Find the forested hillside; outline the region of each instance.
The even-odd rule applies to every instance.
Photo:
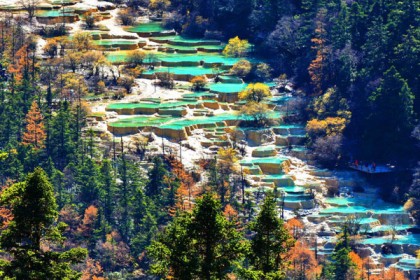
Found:
[[[0,279],[16,280],[67,279],[97,280],[106,279],[312,279],[332,280],[357,279],[382,280],[417,279],[420,274],[416,253],[420,255],[420,50],[420,2],[416,0],[332,0],[169,0],[61,1],[10,0],[0,4]]]

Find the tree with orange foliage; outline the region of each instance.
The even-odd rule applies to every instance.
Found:
[[[349,254],[349,257],[354,266],[351,267],[349,273],[351,276],[349,277],[354,277],[351,279],[361,279],[363,275],[363,267],[364,263],[362,259],[358,254],[353,251],[352,250]]]
[[[300,236],[304,227],[302,222],[300,221],[296,218],[292,218],[286,222],[285,226],[289,231],[289,232],[293,237],[294,239],[298,239]]]
[[[13,215],[10,208],[2,205],[0,205],[0,231],[6,229],[13,218]],[[8,186],[4,186],[1,188],[0,195],[1,197],[2,192],[6,190]]]
[[[78,230],[79,234],[86,238],[88,238],[92,237],[94,230],[95,224],[97,220],[98,214],[98,208],[92,205],[91,205],[85,210],[84,217],[82,223],[79,227]]]
[[[316,36],[311,40],[314,45],[312,48],[316,51],[316,56],[309,66],[308,69],[312,84],[314,87],[314,92],[317,96],[322,93],[322,83],[324,78],[323,75],[324,68],[327,55],[326,40],[326,31],[324,22],[326,14],[326,10],[321,8],[317,15],[316,28],[315,30]]]
[[[369,280],[406,280],[410,279],[406,277],[403,272],[393,267],[390,268],[385,270],[384,270],[378,275],[370,275]]]
[[[81,217],[76,210],[76,207],[72,205],[66,205],[60,210],[59,215],[59,220],[60,222],[64,222],[67,226],[67,227],[64,232],[64,236],[68,238],[74,236],[78,229],[81,219]]]
[[[35,53],[34,42],[25,44],[18,50],[14,56],[12,63],[9,64],[8,68],[8,72],[14,77],[15,81],[20,82],[23,80],[29,80],[31,77],[34,78],[36,64],[35,61]]]
[[[171,211],[171,215],[175,215],[176,209],[187,210],[191,210],[193,205],[192,202],[193,198],[195,198],[198,192],[194,188],[195,185],[192,176],[185,169],[182,163],[174,157],[169,157],[168,159],[170,162],[172,172],[180,183],[176,191],[175,198],[176,196],[176,202],[175,206]]]
[[[106,235],[106,243],[99,243],[98,249],[98,253],[101,259],[102,259],[102,263],[106,269],[113,270],[118,270],[129,267],[132,263],[132,259],[129,248],[125,242],[123,242],[121,237],[115,230],[109,234]]]
[[[26,123],[27,123],[22,142],[23,145],[31,146],[35,150],[46,148],[45,147],[44,143],[46,139],[46,135],[44,127],[43,118],[37,103],[34,101],[31,106],[30,110],[26,116]]]
[[[385,280],[406,280],[408,279],[401,270],[399,270],[393,267],[392,267],[385,271],[383,278]]]
[[[81,280],[106,280],[104,279],[106,278],[102,277],[103,273],[103,271],[102,267],[99,262],[94,260],[90,258],[89,257],[86,261],[86,266],[82,273],[82,275]]]
[[[309,249],[306,245],[300,241],[299,241],[295,243],[295,246],[287,253],[289,254],[290,266],[287,272],[288,277],[292,279],[316,279],[320,275],[322,270],[317,261],[315,257],[315,253]]]
[[[228,203],[225,207],[223,214],[228,219],[226,220],[232,221],[237,220],[238,217],[237,216],[238,214],[236,210],[229,204]]]

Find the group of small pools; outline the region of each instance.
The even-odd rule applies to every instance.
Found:
[[[108,105],[107,110],[116,112],[124,117],[108,123],[108,131],[117,134],[133,134],[140,130],[151,131],[163,137],[187,139],[195,129],[202,129],[207,139],[202,142],[203,147],[220,146],[227,146],[226,129],[238,126],[239,121],[246,121],[247,117],[238,113],[242,103],[238,101],[237,94],[248,86],[240,78],[229,75],[228,71],[240,58],[221,55],[224,46],[223,42],[211,39],[186,38],[178,35],[172,30],[167,30],[158,22],[148,22],[125,28],[127,32],[136,33],[141,38],[114,38],[105,31],[91,31],[96,45],[104,49],[107,58],[111,63],[120,64],[126,62],[131,52],[143,48],[147,54],[145,64],[154,65],[141,74],[143,78],[155,79],[158,72],[171,72],[176,80],[189,81],[192,77],[204,75],[210,78],[217,76],[220,82],[211,84],[202,92],[186,92],[181,99],[175,100],[148,99],[138,103],[116,103]],[[251,157],[244,158],[240,163],[252,181],[259,183],[248,188],[247,192],[256,193],[275,188],[281,193],[279,201],[286,209],[293,210],[300,208],[309,209],[307,220],[314,224],[326,222],[334,231],[338,232],[341,224],[349,218],[357,220],[366,237],[360,240],[360,244],[368,245],[377,249],[384,244],[391,244],[404,248],[392,254],[383,254],[382,258],[399,260],[395,266],[403,270],[411,271],[416,270],[417,260],[403,258],[406,249],[412,254],[414,249],[420,249],[420,234],[408,233],[417,230],[403,207],[383,202],[374,196],[368,199],[360,195],[327,198],[322,202],[326,207],[321,209],[315,195],[305,186],[296,186],[293,177],[288,174],[287,167],[290,163],[290,158],[285,151],[293,151],[306,154],[305,142],[306,135],[303,125],[281,125],[270,128],[275,134],[274,144],[268,147],[262,145],[254,149]],[[74,8],[69,7],[62,9],[46,9],[37,12],[37,17],[54,18],[77,16],[84,13]],[[271,108],[281,106],[291,96],[275,96],[269,101]],[[284,113],[274,109],[268,116],[274,120],[279,119]],[[249,138],[258,142],[257,136],[250,131]],[[226,112],[214,114],[219,108]],[[258,62],[258,59],[246,58],[252,62]],[[155,43],[148,44],[146,39]],[[389,235],[392,230],[396,235]]]

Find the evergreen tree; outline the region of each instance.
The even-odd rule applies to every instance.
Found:
[[[150,171],[148,175],[149,181],[145,188],[145,194],[151,197],[158,195],[162,192],[164,184],[164,177],[166,173],[166,168],[165,170],[164,164],[161,158],[157,156],[153,158],[153,167]]]
[[[185,213],[177,216],[174,220],[158,238],[152,244],[147,250],[154,261],[151,267],[151,273],[173,277],[176,279],[223,279],[231,270],[234,263],[240,259],[244,251],[244,241],[242,236],[236,229],[234,223],[227,220],[224,216],[221,210],[221,203],[210,194],[206,194],[203,198],[198,200],[196,206],[191,214]]]
[[[82,163],[78,166],[76,178],[77,190],[79,201],[83,203],[83,208],[87,207],[93,203],[99,201],[99,192],[101,188],[100,175],[99,177],[100,172],[98,166],[93,159],[86,157]],[[81,157],[85,157],[84,155]]]
[[[133,237],[130,244],[135,257],[139,257],[150,244],[157,231],[156,209],[155,209],[153,201],[145,195],[141,188],[137,188],[136,192],[132,199],[133,201],[133,222],[134,226],[133,233]]]
[[[42,244],[45,242],[62,242],[61,231],[65,228],[65,224],[56,225],[58,215],[56,203],[53,192],[53,188],[45,173],[41,168],[37,168],[34,172],[28,175],[26,181],[14,184],[1,194],[0,200],[3,205],[7,205],[12,209],[13,219],[8,226],[8,228],[1,233],[0,240],[1,248],[12,255],[12,260],[6,263],[2,263],[1,269],[7,279],[26,279],[30,280],[47,279],[57,280],[66,279],[78,279],[80,275],[71,269],[69,265],[79,262],[86,257],[87,253],[86,249],[72,249],[69,251],[61,253],[50,250],[44,250]]]
[[[395,156],[407,147],[407,142],[413,126],[414,115],[413,106],[414,95],[406,82],[397,71],[393,65],[389,70],[385,72],[381,83],[377,89],[370,95],[369,100],[371,108],[371,112],[367,117],[366,122],[365,143],[366,153],[370,154],[376,158]]]
[[[288,260],[284,259],[284,254],[292,247],[294,242],[287,229],[284,227],[283,222],[278,216],[276,209],[276,199],[273,194],[269,193],[265,199],[260,212],[255,221],[251,224],[250,228],[255,234],[251,241],[251,249],[250,262],[252,266],[252,270],[259,272],[263,278],[272,277],[272,279],[281,279],[284,275]]]
[[[100,191],[100,197],[101,207],[103,214],[105,220],[108,225],[113,225],[113,215],[115,204],[114,198],[116,190],[115,181],[113,173],[111,161],[106,159],[102,162],[101,171],[100,169],[101,177],[101,183],[102,187]]]
[[[337,280],[348,279],[348,277],[352,272],[355,265],[352,260],[349,254],[352,251],[349,242],[348,231],[346,227],[344,227],[343,233],[340,239],[337,243],[333,253],[331,257],[331,262],[327,264],[323,272],[325,279]]]

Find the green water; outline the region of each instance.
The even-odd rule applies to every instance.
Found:
[[[235,93],[243,91],[248,85],[249,84],[244,83],[240,84],[230,83],[216,83],[209,86],[210,90],[214,92],[227,93]]]
[[[223,114],[217,115],[215,116],[199,117],[188,119],[177,119],[163,125],[162,124],[162,128],[178,129],[182,129],[189,126],[196,125],[201,125],[221,123],[225,121],[248,120],[248,117],[241,115],[233,114],[229,113],[225,113]],[[272,118],[278,118],[279,116],[278,112],[274,112],[269,116]]]
[[[239,60],[238,58],[226,57],[220,54],[216,53],[208,53],[186,54],[167,53],[159,52],[153,52],[155,55],[157,61],[165,62],[170,63],[183,63],[181,62],[190,63],[195,63],[198,65],[202,62],[209,64],[221,64],[230,66],[234,64]],[[130,51],[114,51],[107,54],[107,58],[110,62],[114,63],[118,63],[125,62]]]
[[[280,164],[281,164],[287,160],[286,158],[276,157],[267,157],[265,158],[257,158],[245,159],[240,161],[241,164],[255,164],[257,165],[261,163]],[[271,178],[277,178],[272,176],[271,176]]]
[[[194,101],[195,102],[175,102],[155,103],[118,103],[110,104],[107,108],[107,110],[111,110],[132,109],[139,109],[143,108],[160,109],[166,109],[180,107],[184,107],[190,105],[195,105],[198,103]]]
[[[388,225],[380,225],[382,226],[377,226],[368,231],[372,233],[381,232],[387,232],[395,230],[398,231],[408,230],[408,229],[412,228],[412,225],[398,225],[394,226]]]
[[[194,76],[205,75],[209,75],[213,73],[212,69],[210,68],[196,67],[158,67],[160,68],[156,68],[153,70],[148,70],[142,73],[148,75],[156,73],[162,73],[167,72],[178,75],[189,75]]]
[[[280,190],[282,190],[288,193],[301,193],[305,192],[306,189],[304,187],[296,186],[283,186],[285,187],[281,187]]]
[[[37,11],[36,13],[36,17],[54,17],[71,16],[75,16],[74,10],[66,9],[65,8],[63,13],[63,10],[49,10]]]
[[[227,65],[232,65],[239,61],[239,58],[230,57],[226,57],[220,54],[216,53],[208,53],[186,54],[182,54],[182,55],[174,53],[157,53],[157,57],[159,61],[166,62],[179,63],[183,62],[196,63],[198,64],[202,62],[209,64],[213,64],[215,63]]]
[[[104,39],[102,40],[97,40],[93,41],[94,43],[95,44],[99,46],[106,46],[123,45],[137,45],[138,43],[138,41],[129,40],[115,39]]]
[[[398,236],[393,242],[390,237],[376,237],[365,239],[361,241],[362,244],[375,245],[380,245],[386,243],[390,243],[403,245],[404,244],[419,245],[420,243],[420,234],[408,234],[410,235]]]
[[[196,99],[203,98],[215,98],[216,96],[215,94],[211,93],[204,91],[206,92],[197,92],[185,94],[182,96],[185,98],[192,98]]]
[[[159,126],[163,123],[167,122],[173,118],[171,117],[166,117],[160,116],[162,117],[138,117],[123,119],[119,120],[115,122],[111,122],[110,125],[112,127],[154,127]]]
[[[184,46],[178,45],[164,44],[163,47],[177,51],[177,50],[184,51],[196,51],[207,50],[222,51],[224,47],[224,46],[207,45],[193,46]]]
[[[126,28],[126,31],[135,33],[138,32],[161,32],[165,30],[159,22],[152,22],[148,23],[141,23],[135,26]]]

